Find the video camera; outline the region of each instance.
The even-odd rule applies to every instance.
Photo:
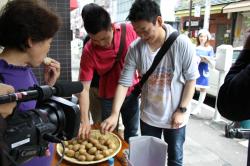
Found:
[[[14,161],[18,164],[22,163],[36,156],[44,156],[48,146],[49,142],[58,143],[64,140],[69,140],[77,136],[80,124],[80,112],[78,106],[67,100],[56,96],[67,97],[73,94],[81,92],[83,88],[81,82],[69,82],[71,83],[61,82],[52,87],[46,85],[44,86],[35,86],[20,92],[0,96],[0,104],[8,103],[13,101],[22,102],[32,100],[37,100],[37,104],[35,109],[24,112],[14,110],[13,114],[6,119],[7,127],[3,135],[3,139],[6,146],[7,157],[13,162]]]

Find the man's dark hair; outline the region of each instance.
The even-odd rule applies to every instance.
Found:
[[[159,5],[155,2],[151,0],[137,0],[133,3],[128,16],[127,19],[132,22],[134,22],[143,20],[151,22],[154,24],[156,23],[156,20],[158,16],[161,16],[161,14]]]
[[[52,37],[53,37],[58,30],[61,24],[60,18],[53,12],[47,6],[42,0],[14,0],[8,2],[5,7],[1,10],[0,17],[0,45],[7,48],[15,48],[24,51],[28,48],[28,40],[30,37],[33,42],[38,42],[43,41]]]
[[[81,13],[84,24],[85,29],[87,32],[88,33],[95,34],[103,30],[109,30],[111,27],[111,19],[109,13],[102,7],[96,4],[92,3],[85,5],[82,10],[82,13]]]

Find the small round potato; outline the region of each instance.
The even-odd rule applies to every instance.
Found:
[[[75,151],[71,150],[69,150],[66,155],[69,157],[73,157],[75,155]]]
[[[65,148],[66,147],[70,144],[69,143],[68,141],[64,141]]]
[[[116,145],[113,143],[112,143],[108,145],[109,149],[116,149]]]
[[[85,145],[83,145],[81,144],[79,148],[80,149],[85,149]]]
[[[86,156],[84,155],[80,155],[79,157],[78,155],[78,160],[83,161],[87,160],[86,159]]]
[[[78,144],[78,141],[77,140],[73,140],[72,144],[74,145]]]
[[[80,144],[84,145],[88,144],[88,141],[85,140]]]
[[[105,157],[101,154],[98,154],[95,156],[95,160],[100,160],[104,158]]]
[[[90,149],[92,146],[93,148],[93,144],[89,143],[88,142],[85,146],[86,149]]]
[[[108,150],[103,150],[102,153],[105,157],[109,156],[110,154],[109,150],[107,149]]]
[[[73,147],[74,152],[75,151],[78,151],[80,147],[80,144],[75,144]]]
[[[95,157],[94,155],[87,155],[86,158],[87,161],[93,161]]]
[[[113,149],[108,149],[111,156],[111,154],[115,151]]]
[[[101,146],[101,150],[105,150],[108,149],[107,146],[103,145]]]
[[[92,155],[95,154],[96,150],[97,152],[97,148],[95,147],[93,147],[89,149],[88,152],[88,153]]]
[[[73,149],[73,145],[71,143],[69,146],[68,144],[68,149],[71,150]]]
[[[109,144],[113,143],[112,140],[108,139],[107,141],[106,139],[105,145],[109,145]]]
[[[78,150],[77,153],[76,151],[74,156],[77,160],[78,158],[80,155],[80,154]]]
[[[84,153],[85,155],[86,149],[81,148],[79,151],[79,152],[82,156]]]

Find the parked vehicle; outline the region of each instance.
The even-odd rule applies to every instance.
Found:
[[[218,70],[214,68],[210,68],[209,71],[210,69],[209,78],[209,88],[207,90],[207,94],[213,97],[216,97],[218,92],[219,87],[218,86],[219,76],[219,72]],[[241,47],[237,47],[233,48],[232,65],[234,64],[240,53],[243,48],[242,45]]]

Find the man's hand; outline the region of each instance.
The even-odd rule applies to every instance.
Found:
[[[5,118],[12,113],[14,108],[15,108],[16,104],[16,102],[12,102],[12,103],[1,104],[0,107],[0,113],[3,118]],[[15,91],[15,89],[11,86],[5,84],[1,84],[0,82],[0,95],[6,95],[4,94],[14,93]]]
[[[89,138],[91,127],[89,120],[84,120],[86,121],[82,121],[80,125],[78,136],[78,138],[84,138],[82,139]]]
[[[50,59],[50,63],[46,63],[45,66],[44,71],[45,69],[44,74],[45,83],[48,85],[53,86],[57,80],[59,78],[60,74],[61,67],[59,62],[53,59]]]
[[[101,123],[101,131],[102,133],[111,132],[116,128],[119,116],[119,114],[114,114],[116,113],[112,114],[110,114],[112,115]]]
[[[173,113],[172,118],[172,128],[176,129],[179,128],[180,128],[180,127],[184,121],[186,113],[185,113],[178,111],[178,109]]]

